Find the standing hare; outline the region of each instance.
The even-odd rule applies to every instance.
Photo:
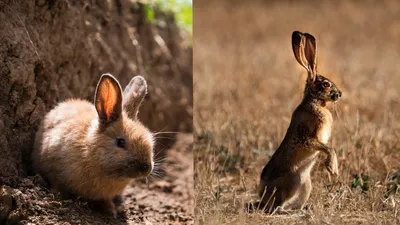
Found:
[[[292,45],[294,54],[296,59],[308,72],[308,76],[305,87],[303,100],[293,113],[289,127],[285,136],[281,144],[263,170],[261,176],[258,191],[261,201],[256,204],[258,208],[262,208],[266,211],[274,210],[278,207],[285,209],[291,209],[302,208],[308,199],[312,188],[311,178],[310,174],[320,152],[327,154],[326,167],[330,174],[337,176],[339,172],[337,158],[335,151],[327,145],[331,132],[333,120],[332,115],[326,107],[326,102],[334,102],[338,101],[342,93],[333,82],[321,75],[317,74],[317,45],[314,37],[307,33],[302,33],[298,31],[294,31],[292,35]]]
[[[59,104],[46,115],[37,133],[32,157],[34,169],[49,181],[53,191],[61,192],[62,196],[78,195],[98,203],[101,209],[116,216],[116,208],[113,201],[134,178],[148,177],[153,168],[153,134],[136,119],[139,107],[147,91],[147,84],[143,77],[137,76],[132,79],[123,92],[117,80],[109,74],[104,74],[98,83],[94,100],[94,105],[84,100],[69,100]]]

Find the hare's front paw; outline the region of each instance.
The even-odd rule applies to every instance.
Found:
[[[327,169],[330,174],[334,176],[338,176],[339,174],[338,163],[337,159],[336,154],[328,156],[328,157],[325,163]]]

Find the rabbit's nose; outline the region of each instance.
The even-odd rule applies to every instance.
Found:
[[[147,163],[141,163],[137,165],[137,169],[141,172],[148,174],[150,174],[151,170],[152,172],[152,168],[151,164]]]

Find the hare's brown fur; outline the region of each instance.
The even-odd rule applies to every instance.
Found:
[[[326,165],[329,172],[334,175],[338,175],[337,157],[334,150],[327,146],[328,141],[330,137],[333,121],[332,114],[326,107],[326,102],[336,101],[341,97],[341,93],[334,83],[321,75],[318,75],[316,69],[316,43],[314,38],[309,34],[305,34],[295,31],[292,37],[293,50],[296,58],[301,65],[307,69],[308,75],[303,100],[293,113],[289,127],[282,143],[262,171],[258,193],[262,200],[256,206],[270,212],[279,206],[286,209],[301,208],[308,199],[312,190],[312,186],[310,174],[313,167],[320,152],[325,152],[328,156],[326,161]]]
[[[34,168],[49,181],[52,189],[67,196],[71,194],[81,196],[90,200],[104,200],[109,206],[113,207],[112,199],[121,193],[124,188],[131,182],[132,178],[147,176],[153,166],[153,137],[151,132],[136,119],[137,109],[142,99],[136,101],[133,108],[128,105],[122,106],[122,100],[109,99],[101,99],[104,110],[109,110],[108,119],[101,118],[101,109],[84,100],[69,100],[58,105],[46,115],[36,135],[33,157]],[[115,138],[124,138],[126,145],[124,149],[115,146]],[[108,90],[103,90],[106,97],[116,92],[118,98],[123,97],[118,85],[113,93]],[[132,95],[137,98],[144,97],[143,93],[129,93],[123,95]],[[97,94],[101,95],[102,88],[98,88]],[[115,100],[116,104],[106,105],[114,101]],[[115,79],[110,76],[104,79]],[[144,167],[142,171],[137,165]],[[136,78],[136,84],[141,81]],[[96,102],[101,101],[96,98]]]

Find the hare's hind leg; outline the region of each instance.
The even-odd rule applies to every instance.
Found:
[[[296,174],[291,173],[284,177],[286,178],[281,182],[282,190],[282,194],[281,192],[282,197],[282,201],[280,205],[283,209],[291,209],[295,203],[296,203],[301,190],[300,191],[301,185],[301,180],[300,176]]]
[[[261,210],[267,213],[272,213],[277,207],[281,206],[283,197],[284,196],[284,192],[282,189],[278,188],[274,188],[273,190],[265,190],[265,191],[262,196],[260,201],[254,203],[253,209]]]
[[[262,198],[260,203],[259,208],[267,212],[271,212],[278,207],[286,208],[290,208],[295,201],[297,200],[299,193],[301,185],[301,178],[296,174],[290,173],[278,178],[271,182],[265,182],[263,187],[266,189],[262,195],[262,190],[258,190]],[[270,189],[267,187],[271,187]]]
[[[309,199],[312,188],[311,178],[309,176],[307,179],[303,181],[299,190],[299,195],[297,201],[297,208],[298,208],[302,209],[307,201]]]

